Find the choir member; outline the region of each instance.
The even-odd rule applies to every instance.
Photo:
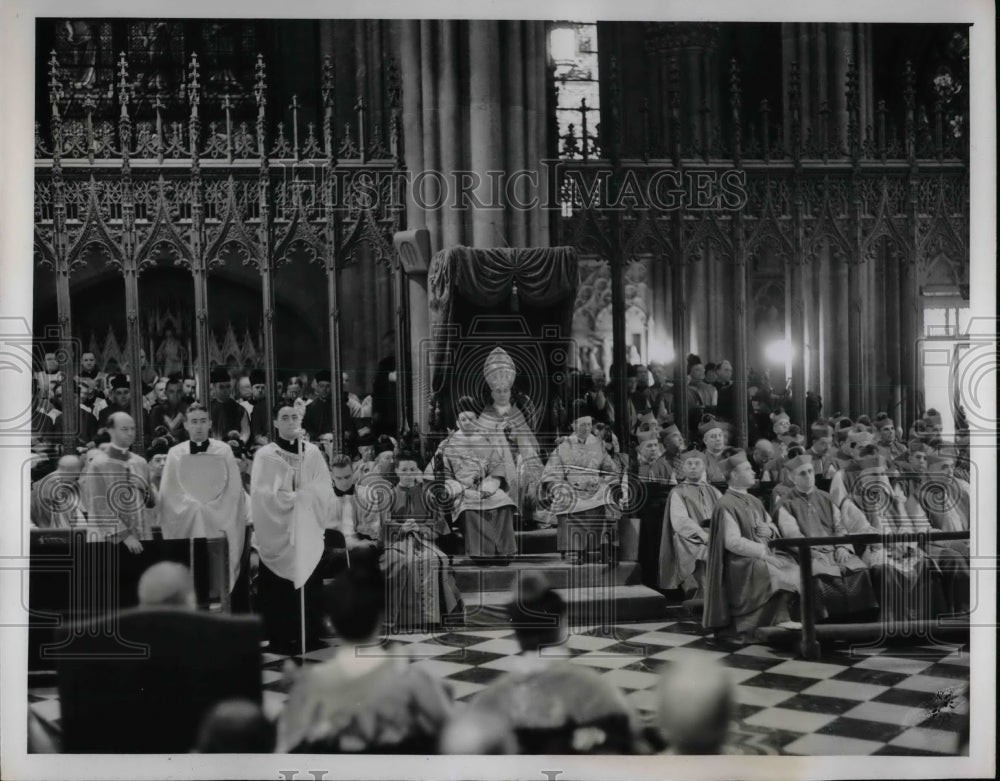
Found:
[[[212,398],[209,408],[212,424],[212,431],[218,438],[223,438],[232,430],[238,431],[242,442],[249,442],[250,432],[249,416],[240,404],[232,398],[232,380],[227,370],[221,367],[212,370],[210,376]]]
[[[306,649],[318,647],[322,621],[320,600],[321,574],[317,566],[323,553],[324,529],[329,526],[329,513],[334,499],[330,473],[318,447],[302,440],[301,417],[294,407],[286,403],[277,408],[274,424],[277,432],[274,441],[261,447],[255,454],[251,477],[251,513],[260,559],[258,582],[258,598],[267,636],[275,653],[297,653],[300,645],[300,598],[304,598]]]
[[[251,436],[268,436],[267,413],[266,374],[262,369],[252,369],[249,376],[251,387],[251,398],[252,410],[250,414]]]
[[[183,400],[182,379],[180,375],[172,375],[165,380],[165,401],[153,407],[149,416],[150,426],[153,431],[160,426],[164,426],[172,437],[177,441],[181,441],[187,438],[184,412],[188,404]]]
[[[303,422],[303,426],[313,440],[320,435],[332,431],[333,427],[332,420],[332,408],[330,399],[331,385],[331,371],[323,369],[316,373],[315,380],[316,396],[307,406]]]
[[[171,447],[167,454],[160,486],[160,522],[165,539],[185,539],[225,537],[228,541],[230,574],[229,587],[233,588],[237,581],[245,536],[247,514],[242,477],[231,447],[222,441],[209,437],[212,423],[207,409],[195,402],[184,410],[184,426],[189,439]]]
[[[111,396],[108,405],[102,409],[98,416],[98,427],[108,427],[108,422],[111,416],[116,413],[131,414],[131,388],[128,379],[123,375],[119,374],[112,378],[109,383]]]

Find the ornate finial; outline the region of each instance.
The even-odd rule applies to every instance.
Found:
[[[189,76],[187,92],[193,115],[197,115],[197,107],[200,102],[200,86],[199,77],[200,67],[198,61],[198,54],[192,53],[189,69]]]
[[[119,55],[118,67],[119,75],[119,101],[121,105],[121,117],[126,119],[128,114],[127,107],[131,99],[131,87],[128,78],[128,65],[125,52],[123,50]]]
[[[56,51],[52,50],[50,54],[49,65],[49,75],[50,101],[54,113],[58,115],[59,109],[59,103],[63,100],[64,94],[60,77],[60,69]]]
[[[401,84],[399,68],[395,58],[390,57],[388,62],[387,75],[387,90],[390,108],[396,110],[401,109]]]
[[[512,387],[516,374],[515,364],[506,351],[500,347],[496,347],[489,355],[484,364],[484,377],[491,390],[508,390]]]
[[[255,82],[254,91],[255,99],[259,109],[262,110],[266,104],[266,70],[263,55],[258,53],[256,60],[255,71]]]
[[[911,60],[905,61],[904,78],[904,100],[905,104],[908,109],[913,109],[915,105],[915,73]]]
[[[331,55],[325,55],[323,60],[321,90],[322,100],[324,108],[332,108],[334,99],[334,73]]]

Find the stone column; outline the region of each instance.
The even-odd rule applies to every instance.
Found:
[[[464,244],[480,247],[548,245],[548,216],[541,207],[524,213],[507,204],[502,188],[497,202],[496,181],[486,173],[521,168],[537,171],[548,154],[546,143],[547,102],[545,27],[543,22],[519,22],[425,20],[395,22],[401,66],[405,163],[414,183],[407,195],[406,228],[428,228],[432,254],[446,247]],[[415,424],[426,432],[429,419],[428,399],[429,377],[421,369],[424,358],[421,351],[429,338],[427,279],[426,274],[407,276],[408,308]],[[454,207],[455,186],[463,183],[452,175],[465,170],[479,174],[480,186],[468,187],[467,201],[476,199],[494,208],[478,208],[459,199]],[[443,205],[437,196],[444,176],[451,197]],[[533,195],[526,179],[521,186],[525,195]],[[545,184],[540,176],[539,195]]]
[[[791,63],[798,62],[802,85],[799,101],[803,140],[811,130],[814,139],[818,140],[820,131],[820,112],[825,101],[829,110],[828,120],[831,140],[837,132],[841,145],[846,149],[848,109],[846,95],[846,80],[849,63],[853,61],[858,69],[858,83],[861,114],[859,121],[863,133],[865,127],[873,123],[874,103],[870,32],[870,25],[851,23],[782,23],[783,46],[782,51],[784,141],[787,149],[791,141],[789,95]]]

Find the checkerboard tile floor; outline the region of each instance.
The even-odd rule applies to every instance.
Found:
[[[619,687],[641,715],[652,721],[656,706],[654,689],[658,674],[665,666],[691,655],[718,659],[728,670],[735,685],[735,714],[730,743],[736,750],[750,754],[829,755],[953,755],[968,703],[964,693],[970,678],[967,646],[906,645],[852,649],[846,646],[826,648],[820,660],[805,662],[791,652],[756,644],[733,651],[717,646],[695,622],[676,621],[622,625],[613,629],[585,628],[574,630],[567,642],[571,663],[590,666]],[[517,649],[512,630],[465,630],[433,635],[397,635],[390,638],[420,666],[445,680],[457,701],[464,703],[510,668]],[[281,672],[289,657],[263,653],[264,708],[272,718],[281,712],[289,690]],[[56,688],[29,688],[29,707],[43,719],[58,722],[59,705]],[[328,647],[306,654],[306,664],[319,663],[333,655],[337,642],[330,640]]]

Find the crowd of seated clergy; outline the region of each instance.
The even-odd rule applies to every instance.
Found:
[[[733,425],[722,413],[731,413],[732,366],[725,362],[709,368],[689,359],[689,401],[701,400],[688,444],[672,417],[671,392],[659,374],[628,368],[630,397],[618,404],[600,374],[563,412],[564,431],[543,456],[531,483],[535,503],[556,527],[557,549],[571,563],[616,562],[619,524],[637,517],[644,582],[703,602],[703,627],[738,643],[752,640],[758,627],[792,620],[799,615],[800,575],[795,555],[773,549],[768,542],[783,537],[828,537],[876,532],[970,529],[970,494],[966,448],[943,439],[941,416],[929,409],[905,433],[886,412],[854,419],[838,414],[799,426],[779,407],[766,412],[759,388],[749,400],[754,439],[748,452],[730,448]],[[32,471],[31,524],[40,528],[87,528],[96,539],[120,543],[131,554],[139,554],[150,539],[225,535],[229,540],[234,610],[263,612],[269,640],[290,648],[299,634],[292,624],[277,632],[259,586],[271,574],[261,561],[250,496],[255,457],[281,437],[264,429],[265,379],[261,371],[234,378],[223,368],[212,369],[208,401],[195,399],[196,383],[176,374],[152,385],[164,397],[151,403],[145,458],[137,453],[127,378],[119,372],[102,378],[103,408],[94,399],[97,376],[77,377],[81,406],[98,424],[74,452],[49,447],[59,437],[55,404],[65,381],[50,360],[32,382],[51,408],[40,403],[33,416],[38,446]],[[483,424],[483,404],[465,396],[457,401],[451,432],[425,460],[418,437],[382,431],[362,402],[345,395],[346,453],[336,454],[330,412],[330,374],[320,373],[282,377],[273,414],[289,410],[322,457],[324,549],[313,583],[354,565],[377,569],[391,598],[384,624],[393,631],[418,631],[460,623],[464,608],[450,563],[461,536],[466,554],[483,566],[504,566],[516,555],[514,517],[525,507],[514,500],[529,482],[511,469],[497,433]],[[968,611],[969,543],[963,541],[813,546],[817,620],[846,621],[922,619]],[[215,509],[193,512],[178,491],[170,454],[214,453],[226,464],[225,495],[214,500],[225,520],[213,521]],[[309,600],[309,645],[324,627],[318,597]],[[612,426],[621,409],[629,412],[629,441],[620,444]],[[108,508],[113,484],[128,482],[128,499]]]

